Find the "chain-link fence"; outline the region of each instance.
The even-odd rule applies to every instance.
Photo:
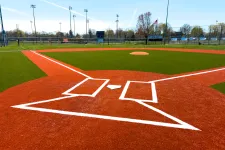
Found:
[[[49,45],[57,43],[58,44],[68,44],[66,43],[75,44],[89,44],[87,43],[96,44],[109,44],[107,45],[116,44],[130,44],[141,45],[141,44],[145,45],[146,43],[150,45],[161,44],[183,44],[214,45],[220,45],[225,44],[225,24],[216,24],[218,25],[202,26],[193,26],[185,25],[181,27],[170,27],[169,26],[167,30],[161,28],[162,30],[163,31],[157,30],[157,28],[155,28],[147,38],[134,32],[134,35],[131,37],[124,35],[126,36],[121,36],[118,38],[110,38],[106,37],[99,42],[100,41],[96,38],[76,38],[54,37],[8,37],[8,43],[12,42],[25,45],[26,44],[33,44],[37,43],[42,44],[49,44]]]

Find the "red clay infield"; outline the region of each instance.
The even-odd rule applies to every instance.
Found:
[[[129,71],[83,71],[79,69],[32,51],[24,51],[23,53],[49,76],[35,80],[13,87],[0,94],[0,133],[1,137],[0,144],[0,149],[136,149],[225,149],[225,125],[224,121],[225,117],[225,95],[209,87],[210,85],[222,82],[225,82],[225,68],[218,68],[185,74],[170,76],[160,74],[152,73]],[[109,85],[120,85],[121,88],[113,90],[106,87]],[[207,52],[203,50],[184,50],[195,52]]]

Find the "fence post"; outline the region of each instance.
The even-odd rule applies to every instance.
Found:
[[[220,25],[220,30],[221,28],[219,40],[219,46],[221,43],[222,34],[223,28],[222,30],[222,25]]]

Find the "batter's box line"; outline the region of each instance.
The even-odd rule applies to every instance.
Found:
[[[158,103],[158,99],[157,95],[155,82],[151,82],[137,81],[127,81],[126,85],[125,85],[121,95],[119,99],[122,100],[136,101],[149,102],[154,103]],[[151,86],[152,94],[152,100],[148,100],[140,99],[125,97],[127,92],[129,88],[130,83],[136,83],[151,84],[148,86]]]
[[[79,112],[75,112],[59,110],[45,108],[33,107],[30,105],[35,105],[40,104],[63,100],[76,97],[78,96],[63,96],[65,97],[60,97],[47,100],[40,101],[24,104],[12,106],[11,107],[19,109],[29,110],[47,113],[59,114],[64,115],[74,116],[92,118],[97,119],[101,119],[115,121],[125,122],[132,123],[136,123],[141,124],[158,126],[175,128],[184,129],[194,130],[197,131],[202,131],[197,128],[178,119],[158,109],[152,106],[148,105],[143,102],[140,101],[136,102],[146,107],[147,108],[152,110],[164,116],[169,118],[174,121],[178,123],[178,124],[162,122],[153,121],[149,120],[145,120],[129,118],[120,117],[103,115],[96,114],[92,114]]]
[[[92,78],[87,78],[83,80],[71,88],[66,91],[62,93],[63,95],[76,96],[82,96],[89,97],[93,97],[97,96],[98,93],[109,83],[110,79],[106,79]],[[106,81],[92,94],[83,94],[69,93],[74,90],[89,80],[102,81]]]

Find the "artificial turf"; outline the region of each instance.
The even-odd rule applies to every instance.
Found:
[[[4,91],[6,89],[25,82],[35,79],[45,76],[47,75],[43,72],[34,64],[25,56],[20,52],[12,52],[10,53],[0,53],[0,92]]]
[[[223,83],[217,84],[212,86],[213,88],[225,94],[225,82]]]
[[[225,66],[225,55],[210,54],[178,52],[160,51],[145,51],[150,53],[148,56],[135,56],[128,54],[134,51],[89,51],[87,52],[63,52],[65,53],[60,52],[44,53],[46,55],[64,62],[75,66],[84,70],[130,70],[148,72],[153,72],[165,74],[176,74],[189,72],[220,67]]]
[[[225,50],[225,45],[206,45],[188,44],[173,44],[165,45],[159,44],[157,45],[149,43],[149,45],[139,44],[125,43],[121,43],[115,44],[111,43],[108,45],[107,43],[103,44],[75,44],[73,43],[67,44],[51,43],[53,44],[45,43],[31,43],[21,42],[20,46],[17,45],[17,42],[10,42],[10,44],[6,47],[0,47],[0,51],[25,50],[34,50],[49,49],[68,48],[109,48],[113,47],[118,48],[158,48],[176,48],[193,49],[220,50]]]

